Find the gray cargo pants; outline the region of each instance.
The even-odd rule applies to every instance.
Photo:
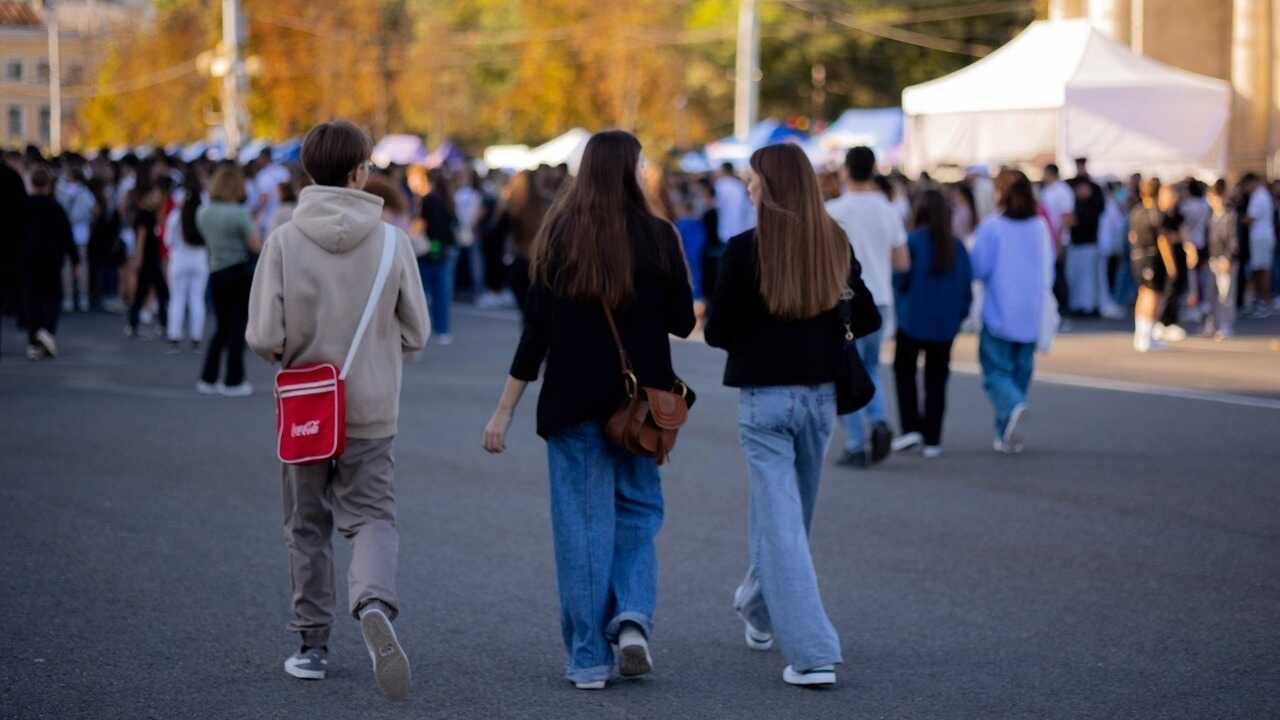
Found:
[[[354,546],[348,573],[349,609],[353,616],[366,603],[375,599],[389,606],[393,619],[399,608],[396,586],[399,541],[393,494],[392,438],[371,440],[348,438],[345,453],[333,462],[283,466],[282,486],[285,539],[289,554],[294,619],[287,628],[302,635],[304,645],[316,647],[327,645],[335,602],[335,574],[332,543],[334,525]]]

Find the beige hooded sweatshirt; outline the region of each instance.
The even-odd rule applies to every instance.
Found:
[[[253,279],[246,339],[252,349],[267,360],[291,367],[324,362],[342,366],[376,275],[383,243],[382,198],[361,191],[327,186],[309,186],[303,190],[291,220],[275,230],[267,240]],[[430,331],[424,294],[416,259],[406,233],[396,229],[396,257],[374,313],[346,379],[347,436],[375,440],[396,435],[403,354],[423,349]]]

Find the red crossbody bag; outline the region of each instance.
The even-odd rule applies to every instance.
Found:
[[[317,363],[282,369],[276,375],[275,386],[278,458],[285,464],[304,464],[325,462],[341,455],[345,451],[346,424],[345,380],[383,290],[394,259],[395,232],[391,225],[385,225],[381,255],[375,279],[346,358],[340,370],[333,363]]]

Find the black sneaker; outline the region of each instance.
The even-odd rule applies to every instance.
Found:
[[[852,451],[846,450],[836,462],[837,466],[849,468],[865,468],[870,465],[867,454],[864,450]]]
[[[307,680],[324,680],[327,672],[327,648],[314,648],[303,646],[298,652],[286,659],[284,666],[285,672],[296,678]]]
[[[873,424],[871,432],[871,453],[870,460],[873,465],[884,460],[890,454],[893,435],[892,431],[886,422],[881,421]]]

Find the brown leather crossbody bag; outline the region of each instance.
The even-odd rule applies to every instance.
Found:
[[[688,401],[689,388],[678,378],[672,391],[640,386],[625,349],[610,309],[605,305],[604,312],[620,357],[626,399],[605,425],[605,437],[614,445],[634,455],[655,458],[659,465],[664,464],[677,439],[679,430],[687,421],[689,408]]]

